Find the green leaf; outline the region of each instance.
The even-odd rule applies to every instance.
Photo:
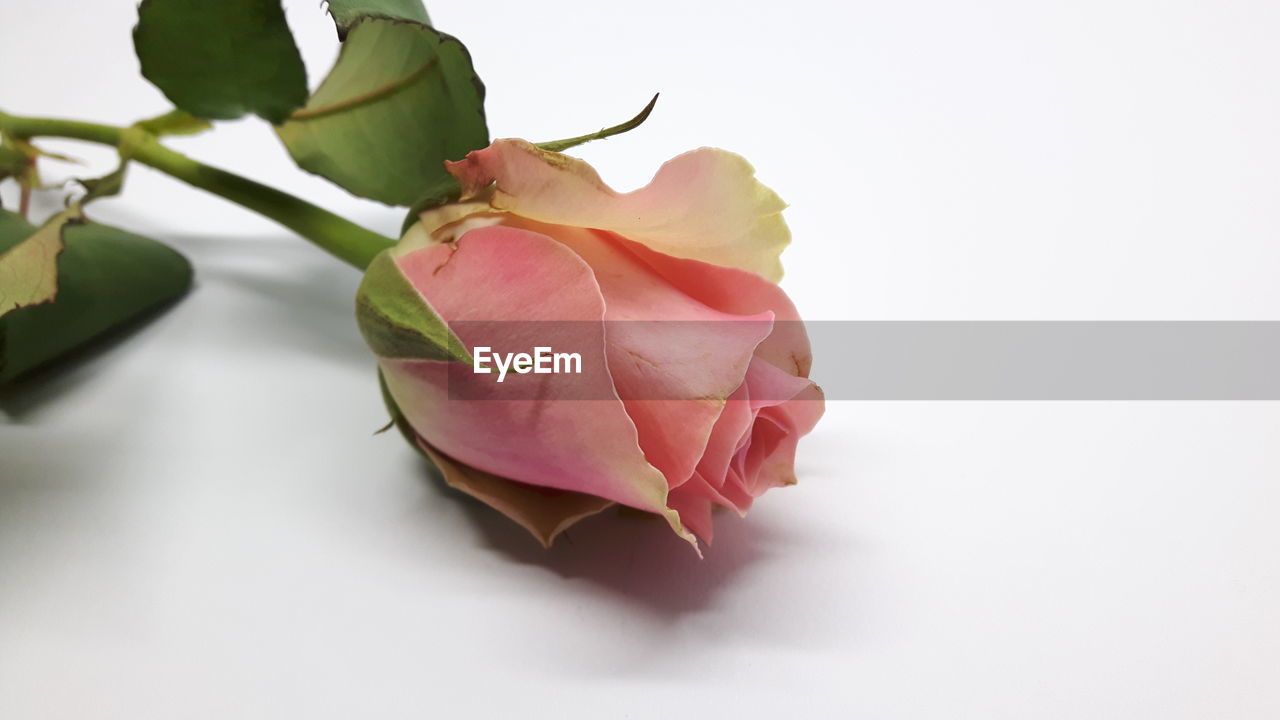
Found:
[[[594,133],[562,140],[537,143],[537,147],[543,150],[554,152],[561,152],[567,149],[595,140],[603,139],[629,131],[639,126],[648,118],[656,104],[659,94],[655,94],[642,111],[631,119],[618,125],[602,129]]]
[[[68,223],[80,220],[82,216],[77,208],[57,214],[38,229],[29,225],[20,216],[1,211],[0,236],[0,305],[0,318],[17,309],[48,303],[57,295],[59,286],[58,257],[64,250],[64,228]]]
[[[382,358],[399,359],[454,360],[472,364],[472,359],[467,349],[404,275],[389,252],[384,251],[371,262],[357,291],[356,316],[361,333],[374,354]]]
[[[327,7],[337,26],[340,38],[345,39],[347,33],[352,26],[361,19],[371,17],[414,21],[426,25],[431,24],[427,11],[421,0],[330,0]]]
[[[191,285],[191,267],[184,257],[161,243],[95,222],[64,227],[64,248],[57,261],[57,295],[52,303],[18,309],[0,318],[0,382],[8,382],[80,348],[184,294]],[[12,248],[36,230],[14,213],[0,211],[0,250]]]
[[[368,18],[352,26],[334,68],[305,106],[276,130],[299,166],[330,180],[357,195],[393,205],[411,206],[449,178],[442,163],[447,160],[457,160],[489,143],[483,108],[484,90],[471,65],[470,57],[462,43],[421,23]]]
[[[143,75],[154,84],[180,109],[204,119],[235,119],[251,112],[278,125],[308,97],[305,68],[278,0],[143,0],[134,32],[134,44]]]

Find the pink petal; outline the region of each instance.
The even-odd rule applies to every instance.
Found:
[[[794,461],[799,439],[811,431],[823,413],[825,405],[820,387],[810,384],[792,399],[778,405],[762,409],[753,430],[752,446],[758,442],[766,444],[767,451],[747,455],[746,464],[749,477],[747,488],[752,495],[757,497],[771,488],[794,484],[796,480],[794,473]],[[774,428],[780,429],[780,436],[774,437]]]
[[[552,234],[589,264],[605,301],[606,334],[609,369],[618,393],[638,431],[640,445],[650,463],[661,470],[672,488],[686,482],[697,466],[712,430],[729,397],[742,385],[756,348],[772,331],[772,313],[766,312],[745,316],[720,312],[678,290],[619,243],[615,235],[597,231],[529,224]]]
[[[825,406],[821,390],[809,380],[792,376],[757,358],[748,371],[747,382],[751,399],[750,404],[757,416],[749,438],[739,453],[740,472],[744,488],[751,496],[757,497],[769,488],[794,484],[794,457],[799,438],[811,431],[823,414]]]
[[[751,273],[694,260],[672,257],[620,237],[618,241],[670,284],[701,303],[726,313],[746,315],[772,311],[775,321],[773,333],[757,348],[756,355],[793,375],[806,378],[813,362],[808,337],[796,308],[784,291],[777,285]]]
[[[753,359],[743,386],[732,396],[713,431],[695,477],[703,478],[715,495],[714,502],[742,513],[749,509],[754,499],[772,487],[794,484],[794,456],[800,437],[810,432],[825,410],[820,390],[809,380],[793,376],[757,357]],[[669,502],[676,508],[688,505],[682,487],[673,490]],[[711,497],[708,492],[699,492],[700,497]],[[704,534],[695,528],[695,532],[705,539]]]
[[[734,507],[732,501],[724,497],[704,478],[696,472],[685,484],[670,493],[669,502],[672,508],[679,512],[687,527],[703,541],[709,544],[713,541],[714,529],[712,518],[712,511],[715,506]]]
[[[709,483],[718,489],[723,486],[731,465],[739,451],[742,444],[748,437],[756,415],[748,400],[748,385],[745,381],[729,399],[714,426],[705,449],[698,465],[698,473]]]
[[[520,482],[590,494],[665,516],[678,533],[685,534],[675,513],[666,508],[667,484],[662,474],[644,459],[634,426],[613,389],[606,365],[603,331],[604,302],[589,267],[569,249],[545,236],[515,228],[491,227],[468,231],[453,246],[429,245],[409,250],[395,259],[406,276],[472,352],[477,345],[487,345],[497,351],[528,351],[537,344],[581,352],[583,374],[507,375],[504,385],[495,383],[492,375],[474,374],[458,363],[380,359],[389,389],[414,429],[431,445],[468,466]],[[536,321],[587,321],[530,325]]]

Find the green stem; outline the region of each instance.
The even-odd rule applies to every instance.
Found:
[[[394,240],[368,230],[324,209],[291,195],[232,173],[199,162],[165,147],[151,136],[142,141],[129,143],[129,159],[147,165],[195,187],[202,189],[268,217],[356,268],[364,269],[378,253],[394,244]],[[70,120],[13,116],[0,112],[0,130],[13,137],[26,139],[38,136],[73,139],[119,147],[125,138],[126,128]]]

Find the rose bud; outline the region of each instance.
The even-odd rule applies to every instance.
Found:
[[[821,391],[809,380],[810,344],[794,307],[776,282],[781,276],[780,253],[790,240],[780,198],[755,180],[753,168],[740,156],[706,147],[667,161],[648,186],[629,193],[614,192],[585,162],[517,140],[500,140],[447,167],[462,186],[462,201],[423,212],[398,245],[377,257],[367,273],[356,303],[361,329],[378,359],[389,404],[403,431],[438,465],[446,482],[506,514],[548,545],[568,526],[615,503],[662,515],[680,536],[712,541],[712,507],[722,506],[743,514],[766,489],[795,483],[793,464],[798,439],[812,429],[824,411]],[[577,373],[567,358],[580,357]]]

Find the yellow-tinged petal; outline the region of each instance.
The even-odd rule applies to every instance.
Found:
[[[501,215],[493,212],[492,208],[487,201],[473,201],[448,204],[426,210],[419,214],[419,221],[411,226],[405,233],[394,252],[398,256],[434,244],[446,244],[454,242],[466,231],[478,227],[491,226],[501,223]]]
[[[683,154],[665,163],[647,186],[626,194],[610,189],[587,162],[561,154],[542,150],[524,140],[499,140],[455,163],[447,163],[450,172],[462,183],[464,198],[480,198],[489,192],[491,207],[540,222],[613,231],[667,255],[749,270],[775,282],[783,275],[779,256],[790,240],[790,233],[781,215],[786,203],[756,179],[751,165],[741,156],[719,149],[703,148]]]

